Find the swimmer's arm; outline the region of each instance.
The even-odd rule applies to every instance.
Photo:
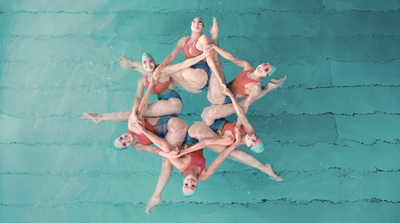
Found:
[[[202,54],[193,58],[188,59],[180,63],[173,65],[167,65],[161,72],[166,74],[170,74],[178,72],[178,71],[189,67],[193,65],[206,58],[209,54],[209,50],[204,50]]]
[[[246,85],[246,92],[248,92],[249,96],[246,97],[246,99],[244,99],[242,106],[244,113],[246,114],[248,111],[249,106],[256,100],[261,92],[261,87],[259,83],[251,83]]]
[[[183,49],[186,39],[190,37],[184,37],[180,39],[176,46],[171,53],[167,55],[167,56],[159,66],[155,69],[154,74],[155,77],[158,78],[162,70],[170,63],[175,60],[175,59],[178,55]]]
[[[225,80],[223,72],[219,70],[214,58],[215,58],[214,54],[216,53],[208,46],[211,45],[212,45],[212,41],[208,36],[204,35],[202,35],[199,39],[198,43],[200,43],[201,49],[199,49],[203,51],[207,49],[211,51],[210,52],[208,56],[206,58],[207,63],[210,68],[212,72],[218,80],[219,81],[221,85],[225,85]]]
[[[210,45],[213,49],[223,57],[228,60],[232,62],[236,65],[241,67],[245,70],[247,70],[254,69],[252,65],[247,61],[239,59],[235,57],[229,52],[215,45]]]
[[[232,92],[231,92],[226,86],[221,89],[224,94],[230,97],[230,98],[232,102],[232,106],[233,104],[236,113],[238,117],[242,117],[246,115],[245,114],[241,106],[240,106]]]
[[[126,69],[132,69],[137,71],[143,74],[146,74],[145,70],[144,70],[142,65],[141,62],[135,61],[132,60],[123,56],[116,61],[120,64],[120,66]]]
[[[138,111],[140,103],[142,99],[144,93],[145,83],[145,77],[141,77],[138,82],[137,86],[136,95],[134,100],[134,104],[132,110],[132,116],[137,119],[138,117]]]
[[[140,127],[141,132],[147,136],[154,144],[162,150],[162,151],[158,151],[158,154],[161,156],[165,157],[164,154],[166,153],[162,153],[163,151],[166,152],[167,153],[173,150],[174,149],[170,144],[153,133],[149,131],[142,127],[141,129]]]
[[[282,85],[286,79],[286,74],[283,78],[276,80],[278,79],[271,79],[269,83],[261,88],[261,91],[259,95],[256,99],[257,100],[261,98],[266,95],[269,91],[273,91],[274,90],[278,87]]]
[[[138,118],[141,119],[143,115],[144,111],[147,107],[150,99],[151,90],[155,82],[156,81],[152,80],[149,85],[140,103],[138,110]],[[145,78],[147,78],[146,76]]]
[[[222,151],[215,160],[211,163],[209,167],[203,171],[199,177],[200,182],[201,181],[205,181],[210,178],[213,174],[227,157],[234,151],[237,145],[235,142],[234,144],[233,144]]]
[[[215,145],[228,146],[232,144],[234,142],[232,138],[228,137],[230,138],[221,138],[217,139],[205,140],[199,142],[189,148],[183,150],[176,156],[179,157],[180,157],[189,153],[202,149],[206,147]]]

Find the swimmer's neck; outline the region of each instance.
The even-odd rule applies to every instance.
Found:
[[[202,32],[194,32],[192,31],[191,35],[191,39],[196,39],[200,37],[201,35],[202,37]]]
[[[195,166],[190,167],[184,174],[187,176],[190,175],[195,177],[196,179],[199,173],[199,167],[194,165]]]
[[[261,80],[262,77],[257,75],[257,73],[256,75],[257,71],[256,69],[251,72],[247,74],[248,78],[250,78],[250,79],[258,81]]]

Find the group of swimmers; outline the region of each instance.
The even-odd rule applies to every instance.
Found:
[[[277,176],[269,164],[264,164],[248,153],[235,148],[245,144],[252,152],[259,153],[265,149],[263,143],[246,117],[249,106],[255,101],[283,84],[287,76],[280,79],[271,79],[267,85],[261,86],[260,79],[273,74],[276,68],[268,63],[263,63],[254,68],[249,62],[234,57],[231,53],[218,47],[218,37],[219,29],[217,20],[213,17],[213,25],[210,29],[211,40],[207,35],[203,35],[204,22],[200,17],[196,17],[191,23],[191,36],[181,38],[174,49],[164,60],[161,64],[156,65],[152,56],[148,53],[143,53],[141,62],[122,57],[117,61],[123,68],[135,70],[143,74],[138,82],[134,104],[132,110],[106,114],[94,113],[84,113],[82,117],[97,124],[103,121],[128,121],[128,131],[114,140],[114,147],[121,149],[126,149],[132,145],[136,151],[149,152],[163,157],[161,173],[155,190],[146,207],[146,212],[150,214],[151,209],[161,202],[161,192],[169,180],[172,170],[172,165],[185,175],[182,186],[184,197],[192,196],[198,185],[198,181],[206,181],[227,157],[255,168],[267,174],[276,181],[282,181],[281,177]],[[212,105],[204,109],[201,115],[202,120],[189,126],[183,119],[179,118],[183,105],[182,99],[172,85],[182,88],[191,93],[199,93],[207,89],[207,97]],[[222,64],[219,55],[243,68],[242,72],[233,80],[226,85]],[[206,169],[202,149],[206,147],[220,154]],[[186,60],[178,64],[170,65],[182,50]],[[225,117],[237,113],[237,122],[226,121]],[[150,93],[157,95],[159,101],[149,104]],[[236,99],[243,99],[239,103]]]

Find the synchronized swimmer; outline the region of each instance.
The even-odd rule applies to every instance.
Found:
[[[149,214],[153,207],[161,203],[161,193],[168,182],[174,165],[185,177],[182,182],[182,191],[185,197],[192,196],[198,187],[198,181],[206,181],[217,169],[227,157],[257,169],[268,175],[276,181],[284,180],[274,172],[270,164],[264,164],[246,151],[235,149],[243,145],[247,146],[251,152],[260,153],[264,151],[264,144],[261,140],[245,115],[252,103],[283,84],[287,76],[280,79],[271,79],[267,85],[261,86],[260,79],[271,75],[275,72],[276,68],[268,63],[263,63],[254,68],[249,62],[236,58],[230,53],[218,46],[218,37],[219,29],[217,20],[213,17],[213,25],[210,29],[211,38],[202,34],[204,27],[204,20],[197,16],[191,23],[191,36],[181,38],[173,50],[160,65],[155,64],[153,57],[148,53],[143,53],[140,63],[122,56],[117,62],[124,68],[135,70],[142,74],[138,81],[134,103],[131,110],[109,113],[84,113],[82,118],[97,124],[103,121],[120,122],[128,121],[127,132],[120,135],[113,141],[116,149],[125,149],[131,146],[137,151],[151,153],[163,157],[161,173],[154,192],[146,206],[146,213]],[[201,121],[196,122],[189,127],[185,121],[178,117],[182,111],[183,104],[182,99],[173,86],[184,89],[191,93],[199,93],[207,88],[207,98],[213,104],[205,108],[201,114]],[[219,55],[243,68],[242,72],[233,80],[226,85],[224,72]],[[203,148],[208,148],[220,155],[206,168]],[[169,65],[182,51],[186,60],[177,64]],[[224,118],[235,113],[238,117],[236,122],[230,122]],[[149,104],[150,94],[156,95],[159,101]],[[236,99],[242,99],[239,103]]]

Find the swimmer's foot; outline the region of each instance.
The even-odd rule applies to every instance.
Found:
[[[213,25],[210,29],[210,35],[211,33],[213,43],[218,46],[218,42],[219,28],[217,20],[214,16],[213,19]]]
[[[95,124],[97,125],[98,124],[101,122],[100,115],[101,114],[95,113],[84,113],[81,118],[87,120],[91,121]]]
[[[264,166],[266,167],[265,172],[267,174],[274,180],[277,181],[283,181],[283,179],[279,176],[275,174],[270,164],[265,164]]]
[[[153,195],[148,202],[146,206],[146,210],[144,211],[149,215],[150,215],[151,209],[155,206],[161,203],[161,198],[158,196]]]

